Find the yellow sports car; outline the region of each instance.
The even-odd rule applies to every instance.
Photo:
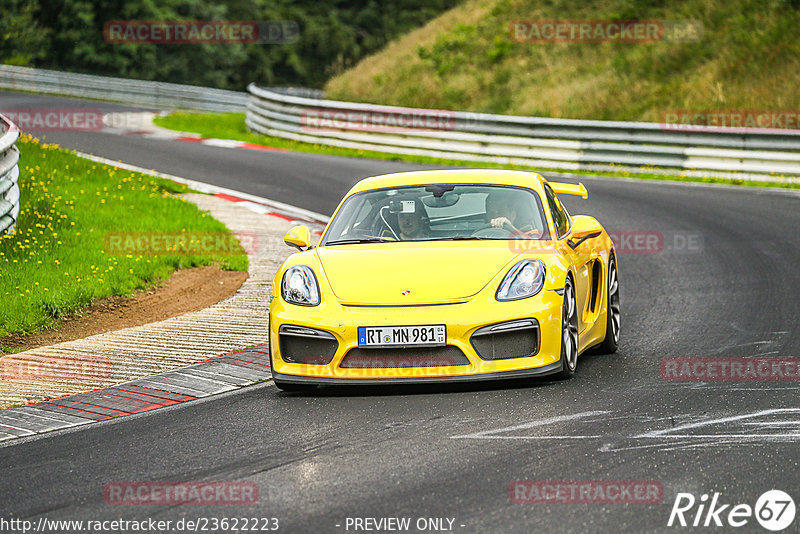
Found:
[[[588,196],[583,184],[550,183],[537,173],[499,170],[450,170],[399,173],[368,178],[353,186],[340,204],[315,247],[307,227],[296,226],[285,235],[285,242],[301,250],[287,259],[275,275],[271,295],[269,341],[273,378],[281,390],[298,390],[324,384],[373,384],[513,378],[549,375],[568,378],[574,374],[579,354],[593,347],[609,354],[617,349],[620,330],[620,300],[614,244],[602,226],[591,216],[569,215],[556,194]]]

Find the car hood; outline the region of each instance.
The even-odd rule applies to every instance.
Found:
[[[330,246],[317,249],[317,254],[326,277],[335,295],[342,303],[353,304],[408,305],[439,303],[460,300],[474,295],[480,291],[519,254],[505,241],[404,243]]]

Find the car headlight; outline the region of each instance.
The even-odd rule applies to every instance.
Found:
[[[318,284],[315,275],[309,266],[299,265],[290,268],[284,273],[281,286],[283,299],[287,302],[294,304],[308,306],[315,306],[320,304],[320,296]]]
[[[543,262],[537,259],[529,259],[521,261],[514,265],[505,277],[499,287],[496,294],[496,299],[500,301],[511,301],[530,297],[535,295],[540,292],[544,285],[546,268]]]

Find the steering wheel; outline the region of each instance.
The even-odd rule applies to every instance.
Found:
[[[471,234],[474,237],[501,238],[506,238],[512,235],[515,231],[511,225],[507,223],[504,223],[503,228],[497,228],[492,226],[491,224],[487,224]]]

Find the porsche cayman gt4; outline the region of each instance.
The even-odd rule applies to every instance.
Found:
[[[588,196],[584,185],[549,182],[537,173],[491,170],[413,171],[367,178],[354,186],[341,202],[316,245],[312,244],[309,228],[297,225],[286,234],[284,242],[299,249],[280,266],[272,286],[269,322],[269,344],[274,382],[282,390],[297,390],[324,384],[369,384],[494,379],[552,375],[567,379],[574,374],[580,353],[592,348],[607,353],[616,352],[620,331],[620,299],[614,243],[595,218],[569,214],[557,195]]]

